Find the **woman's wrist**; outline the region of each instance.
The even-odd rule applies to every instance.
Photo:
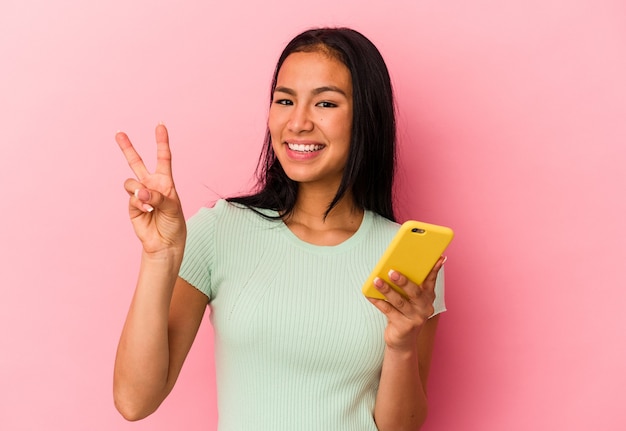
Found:
[[[385,356],[390,359],[401,361],[417,361],[419,356],[416,342],[414,346],[408,347],[407,348],[395,347],[386,346]]]
[[[169,248],[156,252],[142,252],[141,263],[141,270],[147,270],[154,273],[159,273],[162,275],[171,275],[174,279],[177,275],[181,265],[184,253],[184,248]]]

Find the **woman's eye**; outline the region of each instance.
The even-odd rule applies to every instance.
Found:
[[[317,106],[324,108],[332,108],[337,107],[337,105],[331,102],[324,101],[317,103]]]
[[[276,99],[274,103],[281,105],[290,106],[288,105],[293,105],[293,103],[291,100],[287,99]]]

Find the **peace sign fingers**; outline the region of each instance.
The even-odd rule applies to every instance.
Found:
[[[114,137],[136,178],[129,179],[125,182],[124,187],[129,196],[129,213],[135,232],[143,244],[144,251],[151,253],[158,253],[169,248],[184,249],[186,233],[185,222],[180,201],[175,189],[172,176],[171,161],[171,154],[167,129],[162,123],[156,127],[155,134],[157,146],[157,162],[154,172],[149,172],[140,156],[125,133],[119,132]]]

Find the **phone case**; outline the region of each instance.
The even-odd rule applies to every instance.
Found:
[[[373,280],[377,277],[381,278],[401,294],[405,294],[399,287],[394,285],[389,278],[388,273],[392,268],[401,273],[415,283],[420,284],[424,281],[453,238],[454,234],[451,228],[411,220],[402,224],[362,288],[363,294],[368,297],[386,299],[373,285]]]

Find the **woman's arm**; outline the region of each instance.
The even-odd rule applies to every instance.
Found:
[[[206,296],[178,277],[186,240],[186,226],[179,198],[175,189],[171,169],[171,155],[167,130],[161,123],[155,130],[157,145],[157,164],[154,173],[149,172],[125,133],[116,133],[116,140],[136,177],[126,180],[125,188],[129,196],[129,214],[134,230],[141,242],[143,250],[137,285],[119,343],[114,370],[114,400],[117,408],[126,419],[133,420],[141,419],[154,411],[171,390],[197,332],[208,301]]]
[[[170,273],[166,274],[168,263],[161,261],[144,258],[141,267],[139,280],[119,342],[114,369],[114,400],[116,408],[128,420],[139,420],[153,413],[172,390],[201,323],[208,301],[206,296],[181,278],[177,278],[173,290],[169,285]]]
[[[415,351],[401,352],[386,348],[379,388],[376,401],[375,414],[376,423],[380,431],[387,430],[419,430],[426,419],[428,410],[427,393],[427,380],[430,368],[434,338],[438,322],[439,314],[428,320],[424,325],[418,337]]]
[[[377,308],[387,316],[388,322],[385,332],[386,345],[381,376],[374,414],[377,426],[380,431],[415,431],[420,429],[426,419],[428,408],[426,385],[430,367],[434,339],[438,322],[438,316],[430,317],[434,311],[433,304],[435,296],[434,290],[437,274],[445,259],[441,258],[422,285],[418,286],[397,272],[390,274],[391,279],[406,292],[407,296],[402,296],[380,279],[374,280],[378,290],[386,296],[387,300],[369,299]]]

